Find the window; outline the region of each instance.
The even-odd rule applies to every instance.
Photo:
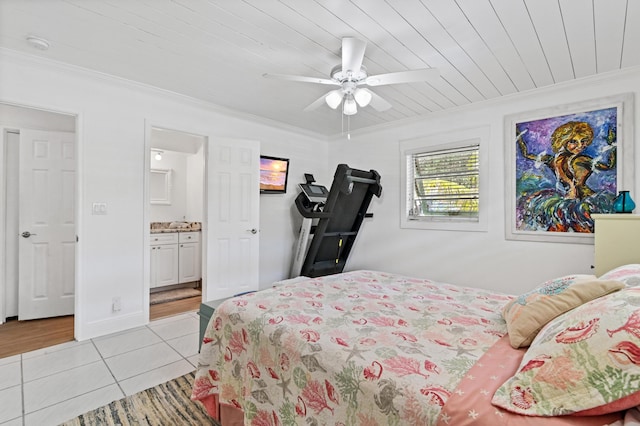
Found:
[[[474,144],[466,147],[420,152],[407,156],[407,160],[411,163],[407,166],[412,176],[408,182],[412,184],[413,190],[411,196],[413,201],[408,213],[410,219],[449,217],[477,221],[478,217],[479,183],[479,144]]]
[[[408,228],[486,231],[486,208],[482,203],[483,188],[487,187],[487,158],[483,153],[486,149],[485,139],[488,139],[488,129],[482,128],[454,132],[447,134],[401,142],[402,174],[403,178],[402,227]]]

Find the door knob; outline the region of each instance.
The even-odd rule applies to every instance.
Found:
[[[257,234],[257,232],[258,232],[256,228],[252,228],[254,229],[248,229],[247,231],[252,233],[253,234]]]
[[[20,235],[24,238],[29,238],[31,236],[36,235],[38,234],[33,234],[28,231],[25,231]]]

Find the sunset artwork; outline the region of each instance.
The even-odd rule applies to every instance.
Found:
[[[288,171],[288,159],[277,158],[273,157],[261,156],[260,161],[260,191],[264,193],[282,193],[286,192],[286,187]]]

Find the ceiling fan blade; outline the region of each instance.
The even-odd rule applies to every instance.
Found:
[[[430,81],[436,80],[440,74],[439,70],[435,68],[426,68],[428,69],[423,69],[408,71],[383,74],[370,76],[365,80],[365,84],[372,86],[376,86],[393,84],[417,82]]]
[[[375,93],[371,91],[368,91],[371,93],[372,97],[370,102],[369,105],[376,110],[381,112],[389,109],[393,106],[383,98]],[[361,89],[364,90],[369,90],[367,89]]]
[[[319,98],[302,110],[306,112],[314,110],[325,104],[327,96],[328,96],[335,92],[340,95],[340,101],[342,98],[342,92],[339,90],[334,90],[324,94]]]
[[[366,46],[366,42],[352,37],[346,37],[342,39],[342,72],[351,71],[356,72],[361,70]]]
[[[333,80],[323,78],[300,76],[295,75],[277,74],[272,74],[264,73],[263,77],[267,78],[283,80],[299,82],[311,83],[331,85],[340,85],[340,83]]]

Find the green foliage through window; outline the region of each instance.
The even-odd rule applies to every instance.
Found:
[[[410,158],[413,177],[413,204],[408,216],[415,218],[426,217],[457,217],[477,219],[479,211],[479,145],[465,147],[412,154]]]

